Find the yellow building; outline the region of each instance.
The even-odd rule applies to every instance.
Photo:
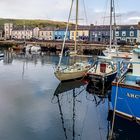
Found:
[[[70,30],[70,40],[75,40],[77,37],[77,41],[85,41],[89,40],[89,28],[91,27],[87,26],[78,26],[77,32],[77,36],[76,34],[75,27],[71,27]]]

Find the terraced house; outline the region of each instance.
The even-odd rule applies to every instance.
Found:
[[[77,34],[76,35],[75,27],[74,26],[70,28],[70,40],[73,40],[77,39],[79,41],[88,41],[89,39],[89,31],[90,27],[88,26],[78,26],[77,30]]]
[[[33,28],[29,27],[26,27],[26,28],[22,26],[17,26],[15,27],[14,27],[12,31],[12,36],[11,34],[12,38],[13,39],[17,39],[21,40],[26,39],[31,39],[33,36]]]
[[[116,27],[115,35],[118,43],[120,41],[125,41],[127,43],[133,44],[139,42],[140,42],[140,36],[139,32],[140,34],[140,29],[138,25],[120,25]]]
[[[97,25],[99,26],[95,25],[91,25],[90,28],[90,34],[89,32],[90,36],[89,34],[90,38],[90,42],[97,43],[109,43],[110,37],[110,29],[109,25]]]
[[[65,36],[66,29],[64,28],[57,28],[56,30],[55,28],[54,35],[54,40],[63,40]],[[66,40],[70,40],[70,31],[68,29],[67,33]]]
[[[52,27],[45,27],[47,28],[40,29],[39,32],[39,40],[53,40],[54,36],[54,28]]]
[[[65,28],[61,28],[47,27],[40,29],[37,27],[33,28],[28,26],[29,27],[21,26],[13,26],[13,24],[11,23],[5,23],[4,26],[4,31],[1,31],[0,34],[0,38],[2,38],[3,34],[4,33],[5,33],[4,37],[6,38],[4,39],[29,39],[48,40],[60,40],[62,41],[64,39],[66,30]],[[77,41],[89,41],[92,43],[102,43],[109,44],[110,36],[110,26],[108,25],[91,25],[89,26],[79,25],[77,30],[77,34],[76,35],[75,26],[70,27],[67,33],[66,40],[73,40],[77,39]],[[112,37],[112,42],[113,42],[115,38],[118,43],[123,42],[130,44],[140,43],[140,22],[139,24],[131,25],[118,25],[115,27],[113,27],[112,32],[113,36]]]

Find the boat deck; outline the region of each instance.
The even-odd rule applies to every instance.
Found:
[[[132,73],[128,73],[124,81],[125,84],[130,85],[136,86],[140,87],[140,76],[136,76],[131,74]]]

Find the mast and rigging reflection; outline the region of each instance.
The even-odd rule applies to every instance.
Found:
[[[64,115],[61,102],[62,98],[67,91],[71,91],[72,93],[72,101],[71,99],[72,103],[72,140],[75,140],[76,135],[77,136],[75,132],[75,128],[76,114],[76,101],[79,101],[75,99],[77,98],[76,97],[82,93],[85,89],[86,88],[81,88],[79,87],[83,86],[86,84],[83,82],[78,80],[76,81],[72,81],[60,83],[56,89],[54,93],[54,95],[52,99],[53,104],[54,102],[54,100],[56,96],[57,100],[55,103],[59,104],[58,105],[60,115],[62,124],[63,132],[64,130],[65,139],[67,140],[68,138],[68,131],[70,131],[70,130],[66,128],[65,123]],[[78,89],[78,93],[77,91],[76,89]],[[78,136],[80,136],[79,133]],[[68,103],[70,103],[69,101]],[[79,89],[80,88],[80,91]]]

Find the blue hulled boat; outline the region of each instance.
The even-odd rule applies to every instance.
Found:
[[[113,82],[112,85],[111,103],[114,111],[115,111],[115,113],[122,116],[132,120],[139,121],[140,121],[140,69],[140,47],[137,47],[139,48],[133,50],[132,61],[129,63],[131,64],[130,66],[125,73],[121,76],[117,82]]]

